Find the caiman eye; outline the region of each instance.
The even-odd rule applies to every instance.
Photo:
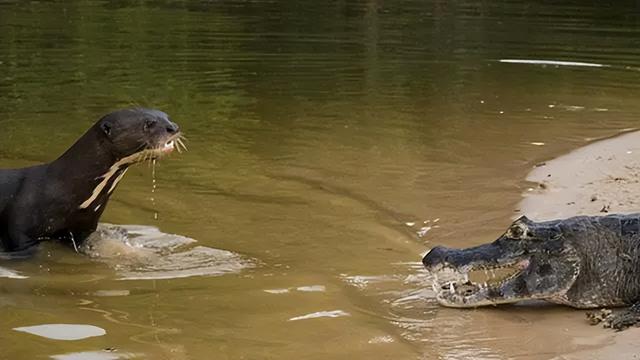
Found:
[[[522,238],[525,233],[525,229],[517,225],[512,225],[509,229],[506,234],[509,238],[518,240]]]

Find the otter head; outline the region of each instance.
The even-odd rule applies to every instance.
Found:
[[[115,111],[101,118],[96,125],[97,130],[106,138],[105,142],[112,153],[120,162],[126,158],[125,162],[131,163],[148,159],[154,159],[171,152],[180,144],[180,138],[181,134],[178,125],[171,121],[166,113],[158,110],[138,108]]]
[[[100,138],[97,146],[100,154],[107,155],[113,162],[105,164],[96,159],[91,162],[98,164],[101,171],[105,171],[104,167],[107,166],[106,172],[102,173],[97,177],[92,177],[90,182],[93,188],[90,196],[79,205],[79,209],[93,208],[94,212],[104,209],[103,205],[115,188],[127,170],[128,166],[134,163],[158,158],[171,152],[176,148],[179,152],[181,146],[186,149],[181,139],[181,134],[178,125],[169,120],[168,115],[158,110],[138,108],[115,111],[102,117],[88,132]],[[95,136],[84,136],[78,141],[95,144]],[[66,153],[73,158],[77,153],[71,150],[78,148],[86,152],[85,146],[74,146]],[[106,192],[106,196],[100,196]]]

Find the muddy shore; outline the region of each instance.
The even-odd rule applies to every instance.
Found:
[[[526,178],[532,184],[518,208],[517,215],[524,214],[534,220],[544,220],[581,215],[604,215],[614,213],[631,213],[640,211],[640,131],[621,134],[620,136],[595,142],[552,160],[537,165]],[[640,353],[640,344],[637,340],[640,336],[640,328],[634,328],[618,333],[603,329],[603,335],[593,339],[593,343],[588,345],[603,344],[598,347],[557,357],[556,359],[636,359]]]

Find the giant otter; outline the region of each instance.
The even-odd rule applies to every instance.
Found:
[[[24,252],[45,239],[57,239],[76,246],[95,230],[110,196],[130,165],[148,159],[154,159],[170,152],[180,144],[180,131],[178,125],[171,121],[164,112],[151,109],[136,108],[116,111],[106,115],[99,120],[63,154],[56,160],[50,163],[26,168],[0,170],[0,242],[5,252]]]

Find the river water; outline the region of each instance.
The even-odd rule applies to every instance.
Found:
[[[518,213],[518,202],[532,185],[523,180],[534,165],[596,139],[638,126],[640,78],[638,8],[596,3],[524,1],[126,1],[25,2],[0,0],[0,167],[24,166],[53,160],[102,115],[116,108],[141,105],[162,109],[181,125],[188,139],[189,151],[161,161],[155,169],[155,191],[150,167],[143,164],[130,170],[112,199],[102,221],[123,226],[146,252],[111,251],[111,256],[82,256],[59,244],[47,244],[33,260],[3,262],[0,281],[0,359],[210,359],[544,359],[595,346],[605,341],[606,331],[589,327],[582,312],[555,306],[507,306],[469,311],[439,308],[419,263],[422,254],[434,245],[467,246],[495,239]]]

